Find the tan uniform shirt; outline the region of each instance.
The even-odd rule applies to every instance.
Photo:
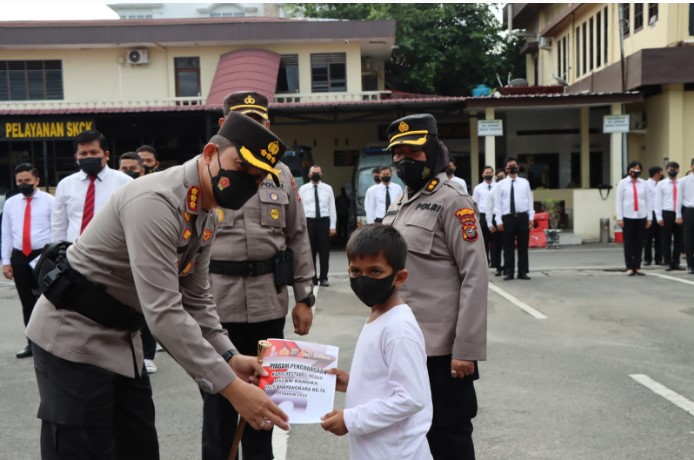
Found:
[[[174,358],[196,381],[203,390],[216,393],[234,380],[235,374],[220,355],[233,347],[219,320],[213,299],[209,291],[208,274],[210,251],[216,229],[213,215],[202,210],[197,157],[182,165],[134,181],[115,192],[109,202],[94,218],[87,229],[68,250],[68,259],[72,267],[91,281],[106,286],[107,293],[144,315],[152,333]],[[74,362],[94,365],[132,378],[141,371],[143,362],[142,346],[139,334],[107,328],[73,311],[56,309],[43,295],[36,305],[26,331],[27,336],[40,347],[58,357]]]
[[[410,196],[408,190],[397,202],[392,204],[383,223],[394,226],[404,236],[408,247],[407,268],[409,272],[409,280],[399,289],[403,300],[411,307],[424,334],[427,356],[440,356],[452,354],[453,359],[468,360],[486,360],[488,268],[481,231],[473,201],[460,187],[446,180],[446,173],[441,173],[421,190]]]
[[[290,249],[294,256],[294,297],[297,302],[307,298],[311,292],[314,271],[304,211],[298,195],[298,191],[290,170],[285,164],[278,163],[277,168],[281,170],[279,188],[269,179],[262,183],[257,196],[252,198],[239,211],[216,209],[219,228],[212,251],[212,259],[231,262],[262,261],[273,258],[279,251]],[[288,294],[285,286],[278,295],[274,283],[274,273],[270,273],[254,277],[241,277],[210,273],[210,280],[221,322],[255,323],[285,317],[288,311]]]

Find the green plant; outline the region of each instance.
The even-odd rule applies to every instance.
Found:
[[[549,223],[550,229],[558,229],[561,221],[562,206],[562,202],[559,200],[543,200],[542,203],[542,209],[549,214]]]

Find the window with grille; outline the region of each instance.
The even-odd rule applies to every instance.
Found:
[[[640,31],[643,27],[643,19],[644,19],[643,15],[644,11],[643,7],[643,3],[634,3],[634,32]]]
[[[176,91],[176,97],[195,97],[200,96],[200,61],[199,57],[176,57],[174,60],[175,75]]]
[[[649,25],[653,24],[657,21],[658,17],[658,3],[649,3],[648,6],[648,23]]]
[[[298,55],[282,55],[280,58],[280,63],[276,87],[276,93],[299,93]]]
[[[60,100],[64,98],[63,89],[62,62],[58,60],[49,61],[0,61],[0,101],[35,100]]]
[[[311,61],[312,92],[342,92],[346,91],[346,53],[332,53],[330,54],[311,54]]]
[[[623,12],[623,16],[624,20],[622,24],[622,28],[623,34],[625,37],[629,35],[630,31],[630,4],[628,3],[622,3],[621,6]]]

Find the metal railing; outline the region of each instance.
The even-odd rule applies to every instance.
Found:
[[[71,101],[60,100],[20,101],[6,101],[0,102],[0,110],[32,110],[81,109],[127,108],[154,107],[164,107],[187,106],[205,105],[206,98],[195,96],[197,97],[179,97],[158,99],[158,98],[135,100],[93,100]]]
[[[311,93],[298,93],[276,94],[273,102],[280,103],[315,102],[334,102],[345,101],[349,102],[364,101],[375,101],[390,98],[390,91],[362,91],[360,92],[333,92]]]

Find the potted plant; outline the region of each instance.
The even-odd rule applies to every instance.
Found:
[[[558,248],[561,230],[559,228],[561,220],[562,208],[562,204],[560,200],[546,200],[542,202],[542,209],[549,214],[549,224],[550,228],[544,231],[546,236],[547,246],[549,248]]]

